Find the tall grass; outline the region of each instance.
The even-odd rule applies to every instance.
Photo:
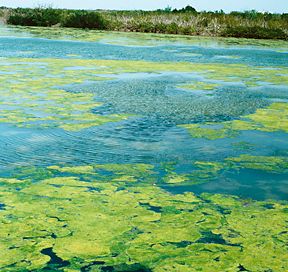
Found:
[[[282,14],[261,13],[253,11],[239,13],[241,12],[234,12],[226,15],[224,12],[185,12],[173,11],[168,13],[163,11],[150,12],[140,11],[126,11],[122,12],[118,11],[112,12],[105,13],[105,16],[108,21],[113,22],[113,30],[124,31],[133,31],[175,34],[196,35],[219,36],[225,36],[246,37],[245,28],[247,28],[247,31],[256,30],[255,38],[287,39],[288,29],[288,14]]]
[[[53,9],[50,7],[40,7],[33,9],[25,9],[21,8],[9,10],[7,17],[8,24],[34,26],[53,26],[72,27],[110,30],[114,31],[137,32],[194,35],[217,36],[242,37],[265,39],[288,39],[288,14],[283,14],[261,13],[254,10],[243,12],[232,12],[227,14],[222,11],[210,12],[198,12],[192,7],[188,6],[179,10],[168,8],[162,10],[152,11],[103,11],[67,10]]]

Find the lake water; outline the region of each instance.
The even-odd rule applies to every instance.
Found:
[[[0,231],[0,271],[210,271],[286,271],[287,266],[288,134],[288,42],[195,38],[130,33],[109,33],[92,31],[1,27],[0,33],[0,215],[2,221]]]

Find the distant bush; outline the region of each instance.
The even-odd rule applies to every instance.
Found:
[[[176,9],[173,10],[173,13],[197,13],[197,10],[193,7],[189,5],[184,8],[178,10]]]
[[[169,5],[167,8],[154,11],[133,10],[115,11],[98,11],[76,10],[67,10],[53,9],[49,7],[41,7],[33,9],[23,9],[25,8],[9,9],[3,8],[2,21],[8,21],[8,24],[30,26],[52,26],[56,25],[66,27],[84,28],[117,31],[175,34],[215,36],[267,39],[282,39],[287,40],[288,28],[288,14],[261,13],[254,10],[242,12],[232,12],[227,14],[222,10],[213,12],[209,11],[198,12],[191,6],[186,6],[185,8],[172,10]]]
[[[254,20],[262,16],[262,13],[258,12],[255,10],[247,10],[249,11],[239,12],[235,11],[230,13],[230,15],[237,16],[241,17],[242,18],[253,20]]]
[[[45,8],[40,7],[32,9],[20,8],[14,9],[11,13],[7,21],[8,24],[18,25],[29,26],[51,26],[55,25],[60,22],[61,18],[61,10],[50,8]]]
[[[101,15],[97,12],[93,11],[80,10],[76,10],[74,11],[69,11],[64,20],[63,20],[61,25],[65,27],[85,28],[96,29],[105,29],[106,25],[105,21]]]
[[[105,22],[102,16],[98,12],[81,10],[64,10],[42,7],[31,9],[21,8],[13,9],[8,19],[7,23],[12,25],[33,26],[47,26],[60,25],[65,27],[86,28],[101,29],[105,29]]]
[[[273,28],[255,27],[241,26],[231,27],[231,26],[222,32],[222,36],[228,37],[245,38],[267,39],[282,39],[286,40],[288,39],[288,35],[281,29],[277,28]]]
[[[281,15],[281,19],[286,21],[287,23],[288,21],[288,13],[284,13]]]

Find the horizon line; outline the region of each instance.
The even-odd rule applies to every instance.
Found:
[[[5,8],[10,9],[22,8],[35,9],[40,7],[44,8],[48,8],[64,10],[76,10],[105,11],[145,11],[149,12],[158,11],[163,11],[167,8],[171,7],[171,13],[174,9],[178,10],[180,9],[175,7],[167,6],[163,8],[153,9],[118,9],[102,8],[98,9],[86,8],[80,9],[82,8],[70,8],[58,7],[54,5],[48,4],[47,5],[43,4],[38,4],[40,5],[36,5],[33,7],[24,7],[19,6],[15,7],[11,6],[0,6],[0,10],[1,9]],[[244,9],[232,10],[228,12],[222,9],[201,10],[195,10],[199,13],[204,12],[223,12],[227,14],[234,12],[248,12],[255,11],[259,13],[281,14],[288,14],[287,12],[272,12],[268,10],[260,10],[262,11],[255,9]],[[184,8],[192,5],[187,5],[182,8]]]

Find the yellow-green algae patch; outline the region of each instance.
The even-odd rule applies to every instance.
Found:
[[[216,89],[219,85],[219,84],[205,82],[197,81],[197,82],[189,84],[181,85],[178,86],[179,88],[187,90],[193,90],[191,91],[198,90],[212,90]]]
[[[260,170],[271,172],[287,172],[288,170],[288,159],[284,157],[268,156],[253,156],[245,154],[243,154],[238,157],[232,158],[227,158],[226,161],[234,163],[238,168],[244,168]]]
[[[287,52],[287,42],[279,40],[270,40],[248,39],[213,37],[193,36],[181,35],[163,34],[149,33],[121,32],[90,30],[86,30],[71,28],[40,27],[6,26],[4,27],[0,27],[0,36],[12,36],[16,35],[23,36],[31,36],[51,39],[68,40],[73,40],[95,42],[102,42],[119,45],[128,46],[150,46],[161,45],[169,43],[180,44],[185,44],[189,45],[194,44],[202,46],[211,46],[215,47],[215,45],[224,46],[229,46],[233,45],[262,47],[272,49],[274,48],[276,52]]]
[[[236,121],[232,122],[232,128],[240,130],[246,130],[250,128],[262,131],[272,132],[277,131],[283,131],[288,133],[288,103],[274,103],[267,108],[263,109],[258,109],[255,114],[249,115],[245,117],[250,120],[246,121]]]
[[[84,271],[89,268],[93,271],[235,271],[270,271],[285,272],[288,264],[287,237],[288,203],[246,201],[230,196],[204,194],[198,197],[190,193],[179,195],[172,195],[153,185],[124,187],[122,182],[99,182],[96,177],[85,181],[77,173],[85,174],[86,169],[90,174],[91,166],[84,166],[70,171],[69,176],[56,176],[47,179],[43,178],[32,184],[28,182],[20,189],[9,183],[0,187],[0,202],[6,206],[0,213],[0,258],[0,271],[45,271],[53,269],[60,271]],[[216,168],[210,164],[198,163],[200,167]],[[119,175],[121,165],[111,166]],[[130,165],[132,172],[140,166]],[[64,168],[55,166],[48,171]]]
[[[178,125],[181,127],[186,128],[191,136],[195,138],[204,138],[209,140],[213,140],[225,138],[235,137],[239,131],[251,130],[255,130],[267,132],[271,132],[282,131],[288,134],[288,103],[282,103],[278,102],[270,105],[269,107],[261,109],[257,109],[255,113],[245,116],[244,116],[239,120],[229,121],[217,123],[193,124]]]
[[[0,178],[0,185],[1,183],[8,184],[20,184],[25,182],[25,180],[21,180],[13,178]]]
[[[204,138],[210,140],[223,139],[221,138],[233,137],[238,134],[233,131],[228,129],[220,123],[205,123],[205,125],[197,124],[191,124],[179,125],[179,127],[182,127],[188,130],[189,134],[194,138]],[[214,127],[217,126],[217,128]]]
[[[193,170],[187,173],[178,173],[173,165],[167,167],[163,167],[167,174],[163,178],[163,182],[169,184],[179,184],[183,185],[190,184],[188,185],[204,183],[212,181],[221,176],[221,172],[227,171],[237,171],[241,169],[250,169],[259,170],[271,173],[280,174],[288,173],[288,158],[279,156],[254,156],[247,154],[243,154],[238,157],[227,157],[224,161],[220,162],[210,161],[196,161],[192,163]]]
[[[98,181],[121,182],[127,183],[133,182],[137,182],[135,181],[141,182],[145,181],[146,184],[150,182],[151,183],[155,183],[155,177],[153,177],[154,171],[154,166],[147,164],[96,164],[98,165],[79,166],[67,167],[51,166],[46,168],[54,173],[78,174],[89,178],[93,177],[93,178],[97,177]]]
[[[162,167],[166,172],[166,174],[163,179],[164,182],[170,184],[178,184],[182,183],[191,185],[192,184],[198,184],[207,182],[212,180],[217,177],[220,171],[224,169],[224,167],[223,163],[219,162],[197,161],[195,161],[192,166],[193,166],[194,170],[188,173],[184,173],[180,174],[175,171],[175,168],[173,164],[163,165]]]
[[[212,177],[216,174],[223,170],[236,170],[245,168],[246,169],[252,169],[264,171],[272,173],[288,173],[288,158],[279,156],[255,156],[247,154],[243,154],[237,157],[231,157],[227,158],[222,162],[204,162],[206,161],[195,162],[194,164],[198,166],[203,172],[207,174],[206,178]]]
[[[181,175],[174,173],[170,173],[170,174],[166,176],[164,180],[165,180],[166,183],[174,184],[181,183],[188,181],[190,179],[185,175]]]
[[[228,64],[224,66],[220,64],[187,63],[183,62],[157,62],[114,60],[57,59],[8,58],[10,59],[0,59],[0,78],[1,82],[0,91],[1,96],[0,111],[0,121],[14,124],[18,126],[60,127],[66,130],[75,131],[104,124],[108,122],[118,122],[128,118],[130,114],[112,114],[103,116],[91,113],[94,108],[98,107],[102,104],[97,102],[92,94],[84,92],[74,93],[66,91],[71,86],[77,85],[98,80],[107,80],[116,74],[127,73],[138,73],[145,72],[150,73],[171,72],[191,72],[203,75],[208,80],[219,80],[229,82],[241,81],[250,83],[264,81],[279,85],[288,84],[288,70],[284,67],[271,70],[259,69],[262,67],[251,67],[241,64]],[[287,115],[287,108],[276,103],[266,114],[275,121],[278,111]],[[258,111],[257,116],[251,116],[251,120],[263,124],[266,130],[273,128],[266,120],[262,121],[258,118],[266,118],[265,112]],[[283,121],[282,128],[287,129]],[[206,87],[205,83],[202,88],[206,88],[210,83]]]
[[[96,102],[93,94],[89,93],[72,93],[59,88],[68,84],[78,84],[83,83],[87,80],[104,80],[105,78],[98,77],[92,73],[69,70],[70,64],[67,60],[58,60],[55,64],[53,61],[23,60],[12,60],[7,64],[0,66],[0,71],[13,71],[13,74],[1,74],[0,77],[3,82],[0,87],[0,91],[2,99],[0,103],[0,122],[4,122],[26,127],[34,126],[45,127],[59,127],[68,130],[75,131],[104,124],[108,122],[117,122],[128,118],[128,115],[123,115],[113,114],[104,116],[91,113],[93,109],[102,105],[102,103]],[[7,59],[2,62],[7,63]]]
[[[66,173],[81,174],[87,174],[94,173],[94,167],[90,165],[86,165],[84,166],[80,166],[68,167],[50,166],[47,168],[50,170],[55,170],[63,173],[68,172]]]

